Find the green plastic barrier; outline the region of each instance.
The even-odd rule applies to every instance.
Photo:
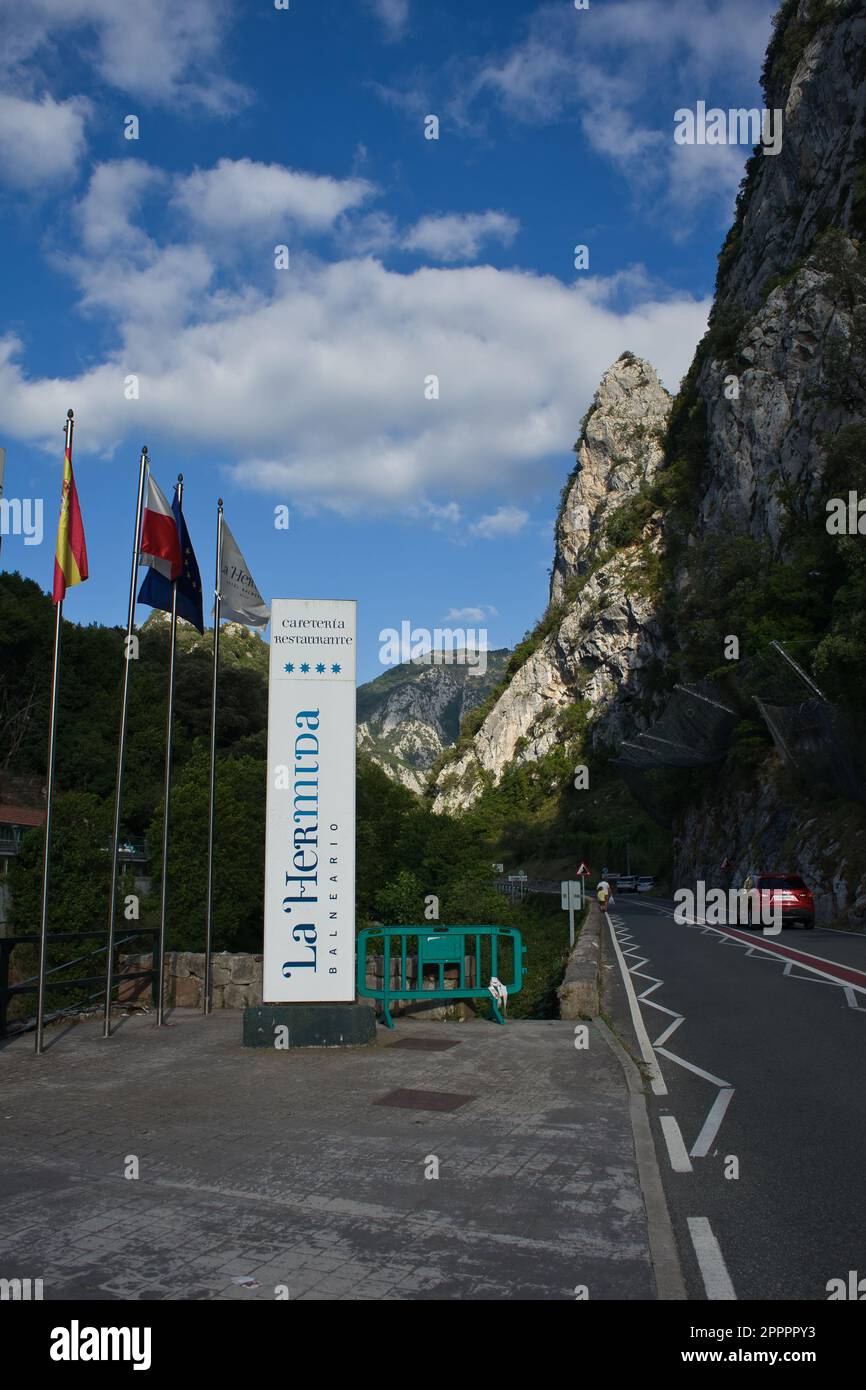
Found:
[[[385,1024],[391,1029],[395,1026],[390,1012],[392,1003],[415,999],[453,1001],[459,999],[481,999],[490,1002],[497,1023],[505,1023],[497,998],[488,989],[491,978],[498,978],[510,995],[520,992],[523,982],[525,949],[519,929],[494,925],[437,927],[413,925],[364,928],[357,936],[357,994],[361,996],[381,1002]],[[367,985],[367,965],[371,942],[383,942],[383,987],[377,990]],[[456,987],[445,987],[445,968],[455,964],[459,971]],[[397,987],[392,987],[392,964],[399,962]],[[408,945],[411,938],[416,942],[412,950]],[[432,967],[433,982],[428,981]]]

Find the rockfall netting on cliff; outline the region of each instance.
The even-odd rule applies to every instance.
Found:
[[[613,764],[635,798],[657,823],[669,826],[672,820],[671,778],[663,775],[671,770],[699,768],[723,761],[731,745],[735,729],[748,715],[749,704],[759,712],[784,763],[817,792],[866,802],[866,768],[860,739],[843,710],[828,700],[791,656],[775,641],[760,657],[739,664],[728,673],[726,683],[732,690],[732,697],[708,680],[675,686],[661,719],[631,740],[622,742]],[[804,685],[810,694],[804,699]]]

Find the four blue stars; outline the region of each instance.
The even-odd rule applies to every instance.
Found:
[[[310,672],[311,668],[309,663],[303,661],[298,668],[300,672],[306,674]],[[316,672],[323,675],[327,669],[325,662],[318,662],[315,667]],[[291,674],[295,672],[295,667],[293,663],[289,662],[284,664],[284,669],[287,674]],[[339,674],[342,668],[340,663],[333,663],[330,668],[332,673]]]

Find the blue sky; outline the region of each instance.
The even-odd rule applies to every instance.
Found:
[[[380,674],[378,631],[391,626],[485,625],[491,647],[514,644],[545,608],[555,508],[581,418],[603,372],[625,348],[649,358],[674,391],[704,328],[716,263],[748,148],[675,146],[673,112],[684,105],[759,106],[758,76],[774,6],[761,0],[594,0],[581,12],[569,0],[537,5],[500,0],[291,0],[287,11],[263,0],[0,0],[0,444],[7,448],[6,497],[44,498],[45,538],[39,547],[5,536],[1,561],[50,587],[65,412],[76,410],[75,464],[93,577],[69,595],[65,614],[72,620],[123,623],[139,448],[149,444],[154,476],[168,494],[179,470],[186,476],[185,511],[203,575],[212,575],[217,495],[263,595],[358,598],[360,680]],[[575,245],[589,246],[590,270],[574,270]],[[276,505],[290,506],[290,530],[274,528]],[[438,116],[439,140],[424,139],[427,116]],[[138,117],[138,140],[123,138],[127,116]],[[275,268],[275,247],[288,247],[288,269]],[[439,378],[438,400],[424,396],[430,376]],[[137,376],[139,399],[127,399],[125,382]]]

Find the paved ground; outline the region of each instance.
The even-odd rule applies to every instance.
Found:
[[[618,895],[610,915],[663,1086],[649,1101],[657,1151],[691,1298],[825,1300],[828,1280],[866,1273],[863,1182],[866,1124],[863,1089],[866,1066],[866,937],[827,930],[787,930],[766,939],[757,931],[730,932],[673,922],[673,904]],[[610,993],[610,1007],[620,1032],[639,1046],[625,991]],[[609,980],[621,973],[611,948]]]
[[[241,1015],[226,1011],[209,1018],[175,1010],[169,1027],[157,1031],[151,1018],[129,1018],[107,1043],[94,1022],[50,1030],[47,1055],[34,1058],[32,1034],[17,1039],[0,1052],[0,1277],[43,1278],[45,1299],[273,1299],[282,1284],[292,1299],[571,1299],[586,1284],[591,1300],[655,1298],[625,1081],[618,1060],[595,1028],[586,1052],[574,1048],[574,1025],[561,1021],[446,1024],[407,1020],[369,1049],[289,1053],[241,1047]],[[471,1098],[451,1112],[376,1104],[396,1089],[437,1091]],[[409,1038],[458,1044],[441,1052],[396,1046]],[[123,1177],[131,1156],[138,1159],[138,1179]],[[258,1281],[256,1290],[232,1282],[245,1275]]]

